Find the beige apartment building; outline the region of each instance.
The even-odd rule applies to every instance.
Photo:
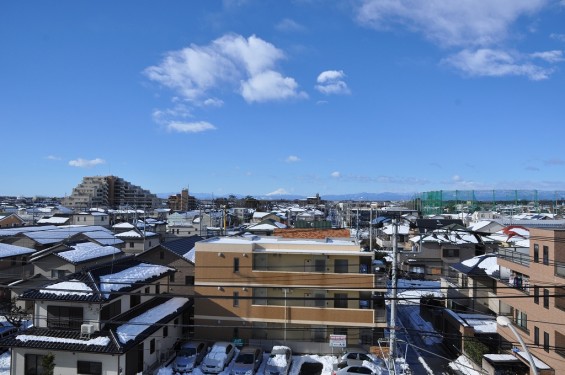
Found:
[[[498,260],[502,275],[508,273],[509,277],[498,281],[497,294],[500,299],[500,313],[508,316],[534,357],[539,375],[565,373],[565,308],[565,230],[541,229],[530,228],[530,253],[519,256],[501,256]],[[503,348],[509,349],[515,346],[515,357],[528,366],[528,361],[516,337],[509,328],[498,327],[498,331],[503,339]]]
[[[319,350],[329,350],[327,344],[331,334],[347,335],[347,345],[374,344],[381,336],[386,323],[386,315],[383,295],[386,290],[386,275],[372,272],[373,253],[361,251],[361,247],[349,239],[314,239],[250,236],[214,238],[196,243],[195,278],[195,335],[200,338],[230,341],[236,339],[268,347],[273,344],[286,343],[298,349],[312,343],[319,343]]]

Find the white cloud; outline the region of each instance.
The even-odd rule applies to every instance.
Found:
[[[550,38],[563,42],[565,42],[565,34],[556,33],[552,33],[551,35],[550,33]]]
[[[533,58],[536,58],[541,59],[550,63],[554,63],[564,61],[565,59],[563,56],[563,51],[559,50],[552,50],[550,51],[536,52],[529,55]]]
[[[456,182],[462,181],[462,178],[458,175],[454,175],[452,178],[453,181]]]
[[[298,85],[294,79],[289,77],[283,77],[280,73],[273,71],[268,71],[253,76],[247,81],[242,83],[241,92],[244,99],[248,102],[262,102],[287,99],[292,98],[307,98],[307,93],[297,91]]]
[[[292,163],[295,162],[299,162],[301,160],[298,156],[292,155],[291,155],[286,158],[286,162]]]
[[[100,164],[104,164],[106,162],[102,159],[98,158],[90,160],[87,160],[80,158],[74,160],[70,160],[68,164],[71,166],[75,167],[88,168],[93,167]]]
[[[344,72],[340,70],[329,70],[327,71],[321,72],[317,78],[317,85],[315,86],[317,90],[324,94],[350,94],[350,91],[347,85],[343,79],[345,76]]]
[[[204,100],[203,104],[204,106],[215,107],[222,107],[224,103],[221,99],[213,98],[207,98],[209,99]]]
[[[357,12],[357,17],[360,22],[374,28],[384,30],[400,25],[413,31],[422,33],[428,39],[443,46],[487,46],[505,40],[508,36],[511,25],[520,17],[534,14],[550,2],[547,0],[453,0],[364,0]]]
[[[291,77],[286,77],[276,70],[277,63],[285,57],[283,51],[277,48],[272,44],[253,35],[248,38],[234,34],[229,34],[221,37],[204,46],[192,45],[181,50],[168,52],[158,65],[147,67],[144,72],[149,79],[176,91],[191,102],[202,102],[207,100],[212,92],[230,86],[242,95],[247,102],[259,102],[306,97],[305,93],[299,91],[297,82]]]
[[[272,192],[266,194],[267,196],[278,195],[285,195],[289,194],[288,191],[283,188],[280,188]]]
[[[492,77],[511,76],[525,76],[532,80],[542,80],[547,79],[554,70],[551,68],[541,67],[530,62],[526,57],[501,50],[487,49],[470,50],[466,49],[441,61],[458,69],[471,76],[488,76]]]
[[[335,171],[331,173],[331,177],[334,178],[339,178],[341,177],[341,173],[339,171]]]
[[[60,160],[63,158],[56,156],[52,155],[48,155],[46,158],[46,159],[56,161]]]
[[[274,27],[279,31],[286,32],[301,32],[305,30],[304,26],[291,19],[286,18],[282,20]]]
[[[167,130],[174,132],[185,133],[198,133],[211,130],[216,130],[215,126],[209,123],[204,121],[194,122],[180,122],[172,121],[166,126]]]

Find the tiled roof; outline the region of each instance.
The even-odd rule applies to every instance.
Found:
[[[205,238],[198,236],[189,236],[191,237],[186,237],[173,240],[162,243],[161,246],[173,252],[181,257],[189,251],[194,248],[196,243],[203,240]]]

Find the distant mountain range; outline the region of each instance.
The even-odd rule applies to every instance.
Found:
[[[417,193],[395,193],[389,192],[375,193],[361,192],[363,193],[342,194],[320,195],[322,200],[331,201],[404,201],[414,199]],[[306,199],[308,196],[296,195],[254,195],[248,194],[257,200],[290,200],[288,201]],[[190,193],[196,198],[202,200],[209,200],[217,198],[226,198],[231,195],[235,196],[239,199],[246,197],[247,195],[237,194],[215,195],[208,193]],[[166,198],[177,193],[160,193],[156,195],[161,198]]]

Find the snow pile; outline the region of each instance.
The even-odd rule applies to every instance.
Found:
[[[183,255],[183,257],[193,263],[195,263],[195,248],[193,248]]]
[[[162,304],[149,310],[142,314],[132,319],[127,323],[122,325],[117,328],[116,332],[121,343],[126,343],[131,340],[155,323],[174,312],[184,305],[190,299],[186,298],[179,298],[173,298]]]
[[[106,337],[99,337],[92,339],[86,340],[63,338],[42,336],[28,335],[17,335],[16,339],[23,342],[31,341],[52,342],[63,343],[74,344],[102,346],[107,346],[110,342],[110,338]]]
[[[462,374],[467,375],[481,375],[481,372],[478,371],[474,369],[473,365],[469,359],[465,356],[461,355],[454,361],[449,363],[449,367],[452,369],[457,370]]]
[[[112,291],[117,291],[124,288],[129,287],[134,283],[143,281],[153,277],[158,276],[172,269],[168,267],[142,263],[138,265],[124,270],[120,272],[103,276],[100,277],[100,289],[106,298],[107,298]]]
[[[46,293],[58,295],[66,295],[87,296],[92,295],[92,290],[89,286],[82,282],[74,278],[73,280],[56,283],[48,286],[41,290],[42,293]]]

